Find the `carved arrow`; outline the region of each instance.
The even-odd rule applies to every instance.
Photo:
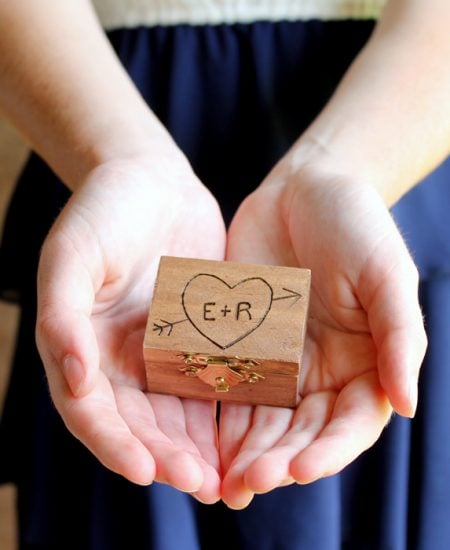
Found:
[[[188,320],[187,318],[181,320],[173,322],[166,321],[162,319],[159,321],[163,324],[153,323],[154,329],[153,327],[153,331],[158,331],[158,336],[161,336],[167,328],[167,336],[171,336],[170,335],[173,329],[174,325],[184,322]]]
[[[289,293],[289,294],[286,295],[273,298],[272,301],[275,301],[289,299],[294,299],[290,307],[291,307],[297,303],[298,301],[302,296],[301,294],[295,291],[286,288],[281,289]]]

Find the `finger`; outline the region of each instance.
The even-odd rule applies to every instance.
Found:
[[[70,390],[74,396],[83,396],[88,394],[93,388],[99,367],[99,355],[95,333],[90,318],[95,293],[91,277],[69,241],[59,234],[59,237],[50,237],[44,246],[41,256],[38,274],[38,306],[36,330],[36,338],[39,351],[43,359],[50,381],[54,375],[53,368],[62,373]]]
[[[417,271],[404,246],[401,242],[398,247],[397,258],[390,263],[391,267],[383,272],[381,266],[371,266],[371,281],[361,281],[361,287],[377,288],[371,295],[363,296],[363,306],[367,309],[370,328],[378,351],[378,366],[380,381],[394,408],[400,414],[406,416],[414,416],[417,402],[417,386],[419,371],[426,349],[426,337],[423,323],[423,319],[418,300],[418,278]]]
[[[218,443],[218,434],[216,416],[216,402],[203,401],[188,399],[182,399],[186,422],[187,433],[194,443],[206,465],[203,469],[204,481],[202,492],[192,495],[202,502],[210,504],[220,500],[221,473]]]
[[[101,372],[94,389],[87,396],[80,398],[75,398],[66,389],[66,395],[61,397],[62,391],[53,391],[55,404],[65,423],[70,432],[76,437],[95,455],[104,466],[137,484],[147,485],[154,481],[156,470],[154,460],[141,441],[132,434],[128,426],[117,410],[113,392],[110,383]]]
[[[237,455],[251,426],[254,407],[247,405],[239,405],[222,403],[220,416],[219,439],[220,458],[222,475],[226,478],[228,471]],[[241,489],[241,493],[240,501],[235,505],[239,508],[243,508],[249,504],[253,497],[253,493],[249,492],[248,492],[244,486],[238,488],[237,494]],[[231,508],[233,503],[226,500],[225,501]],[[222,497],[223,499],[224,484],[222,482]],[[233,490],[227,492],[233,496]]]
[[[83,282],[84,272],[74,266],[74,276],[79,275],[78,302],[80,309],[76,310],[67,302],[71,297],[64,292],[72,292],[61,283],[70,279],[63,275],[62,282],[58,277],[58,264],[63,272],[70,262],[51,262],[52,246],[43,255],[38,283],[39,287],[39,306],[36,330],[37,343],[46,371],[53,402],[70,432],[82,442],[98,459],[106,467],[136,483],[146,485],[153,481],[155,474],[154,462],[147,449],[133,435],[118,413],[110,383],[98,368],[98,350],[94,331],[90,322],[82,308],[87,309],[91,298],[87,289],[89,284]]]
[[[195,460],[202,473],[202,483],[193,489],[188,490],[195,493],[196,498],[206,503],[216,502],[220,497],[220,485],[219,462],[217,443],[217,431],[215,417],[215,403],[204,401],[199,401],[186,399],[182,400],[173,396],[150,394],[148,397],[155,415],[157,425],[159,429],[175,446],[188,452]],[[186,472],[179,468],[175,474],[185,476]]]
[[[388,399],[379,382],[377,372],[371,372],[355,379],[346,386],[339,394],[330,421],[316,439],[293,459],[290,466],[290,473],[298,483],[308,483],[325,476],[333,475],[341,470],[375,442],[389,419],[392,411]]]
[[[254,407],[247,405],[239,405],[227,403],[221,403],[219,437],[219,444],[221,468],[223,475],[225,475],[234,459],[237,455],[251,424]]]
[[[142,442],[152,455],[156,465],[156,480],[170,485],[184,492],[192,492],[198,490],[203,484],[203,478],[202,469],[199,464],[198,457],[191,452],[191,448],[187,449],[171,440],[159,427],[157,417],[148,397],[140,391],[126,386],[116,385],[114,389],[116,394],[118,408],[120,413],[138,440]],[[177,411],[172,408],[173,400],[169,401],[165,414],[173,418],[177,418]]]
[[[292,409],[276,407],[259,406],[255,408],[251,425],[241,445],[238,453],[225,475],[222,485],[222,498],[227,505],[234,509],[241,509],[247,506],[253,497],[253,491],[248,488],[245,481],[245,474],[250,464],[265,451],[273,446],[288,430],[294,414]]]
[[[130,426],[133,433],[144,443],[151,453],[156,463],[156,480],[171,485],[182,491],[192,493],[199,500],[206,503],[216,502],[220,497],[220,479],[217,470],[205,461],[195,444],[187,434],[184,409],[180,400],[172,396],[154,395],[146,396],[141,392],[133,388],[118,386],[116,390],[118,404],[120,412]]]
[[[181,401],[186,419],[186,428],[189,436],[204,459],[209,464],[219,473],[220,465],[218,449],[218,434],[216,418],[216,402],[187,399],[181,399]]]
[[[294,481],[290,472],[290,463],[299,453],[315,440],[329,420],[336,400],[336,393],[329,391],[308,395],[301,401],[296,411],[290,427],[284,436],[280,438],[276,444],[258,456],[248,467],[245,476],[245,483],[248,488],[255,493],[266,493],[278,487]]]

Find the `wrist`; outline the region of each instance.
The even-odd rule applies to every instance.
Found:
[[[307,131],[293,146],[284,159],[286,163],[286,169],[289,174],[289,179],[319,181],[323,182],[330,181],[348,184],[372,187],[380,196],[387,207],[392,206],[402,195],[402,186],[395,182],[390,166],[385,166],[381,159],[377,159],[375,152],[366,151],[363,146],[359,147],[355,144],[348,143],[343,135],[341,139],[338,132],[334,135],[323,135],[319,137],[312,132]]]
[[[279,204],[285,220],[289,219],[292,211],[292,205],[296,203],[297,207],[311,208],[313,204],[320,208],[320,204],[328,198],[333,196],[332,201],[341,196],[345,197],[369,194],[378,195],[382,201],[386,203],[375,182],[368,173],[363,174],[348,167],[318,142],[300,139],[289,151],[272,170],[261,186],[266,192],[279,198]]]
[[[185,156],[175,143],[167,131],[150,111],[146,108],[139,120],[135,121],[129,114],[126,120],[118,117],[105,123],[101,121],[92,121],[81,135],[65,140],[66,143],[74,142],[74,146],[69,150],[65,147],[61,152],[56,170],[68,187],[74,192],[93,171],[99,171],[102,167],[126,165],[152,170],[158,167],[165,167],[168,173],[185,174],[192,172],[189,164]]]

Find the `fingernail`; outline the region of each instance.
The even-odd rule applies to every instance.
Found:
[[[409,385],[409,399],[412,413],[411,416],[415,416],[414,415],[416,411],[418,399],[418,393],[417,382],[415,379],[411,379]]]
[[[252,501],[254,498],[254,493],[251,493],[243,497],[242,499],[242,495],[239,500],[237,500],[233,503],[223,501],[227,507],[232,510],[242,510],[248,506],[249,506]]]
[[[74,357],[69,355],[64,358],[63,365],[63,370],[65,378],[73,395],[77,397],[80,391],[82,384],[84,380],[84,371],[83,367],[81,363],[78,359]]]
[[[146,487],[151,486],[154,480],[145,481],[129,479],[129,481],[130,481],[135,484],[141,486]]]
[[[202,504],[208,505],[218,503],[216,502],[220,501],[220,496],[216,497],[213,499],[203,499],[199,497],[196,493],[190,493],[190,496]]]

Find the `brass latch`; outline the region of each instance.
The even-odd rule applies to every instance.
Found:
[[[186,353],[182,355],[185,365],[179,369],[187,376],[192,377],[197,377],[207,384],[215,388],[215,391],[219,393],[229,391],[231,387],[243,382],[254,383],[264,380],[264,376],[252,370],[256,368],[259,364],[258,362],[250,359],[242,359],[238,357],[217,357],[204,354],[190,353]]]

